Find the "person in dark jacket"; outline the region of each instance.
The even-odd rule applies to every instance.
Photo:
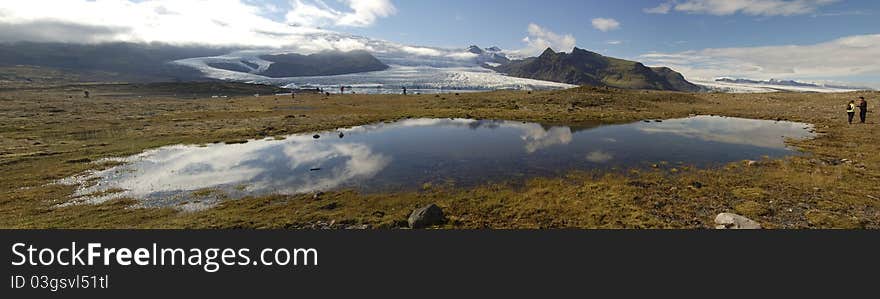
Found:
[[[847,105],[847,110],[846,110],[848,117],[848,122],[851,126],[855,113],[856,105],[855,106],[855,101],[850,101]]]
[[[860,101],[858,105],[860,112],[859,110],[860,122],[863,124],[867,123],[866,122],[867,108],[867,103],[864,97],[860,97]]]

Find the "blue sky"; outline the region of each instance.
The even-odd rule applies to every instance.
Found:
[[[735,77],[792,79],[867,83],[880,88],[880,1],[872,0],[642,0],[620,1],[581,0],[444,0],[65,0],[30,0],[0,2],[0,41],[24,40],[77,42],[136,41],[222,45],[228,44],[283,47],[287,45],[312,42],[302,37],[316,28],[394,42],[406,45],[459,48],[474,44],[484,47],[496,45],[515,55],[536,55],[548,45],[559,51],[569,51],[573,45],[610,56],[638,60],[650,65],[670,66],[691,78]]]
[[[589,0],[483,0],[479,1],[465,0],[417,1],[392,1],[397,12],[366,27],[336,27],[342,31],[409,44],[444,47],[464,47],[471,44],[478,44],[483,46],[496,45],[506,49],[523,47],[522,39],[529,23],[535,23],[555,32],[572,34],[583,48],[606,51],[609,55],[633,57],[652,51],[664,52],[694,49],[799,44],[814,44],[847,36],[879,33],[880,29],[880,0],[842,1],[816,6],[816,11],[793,15],[768,16],[739,13],[728,15],[673,12],[665,14],[650,14],[643,11],[666,2],[657,0],[621,1]],[[589,21],[594,18],[613,18],[622,24],[619,29],[603,32],[592,27]],[[344,2],[330,0],[324,3],[344,11]],[[273,0],[280,7],[290,7],[289,1]],[[622,41],[617,45],[609,45],[607,41]],[[283,19],[284,13],[278,13],[273,17]]]
[[[811,79],[817,81],[845,81],[874,84],[880,81],[880,74],[874,70],[856,72],[850,76],[845,69],[827,70],[823,68],[807,71],[788,71],[785,65],[763,67],[763,72],[719,70],[705,71],[689,70],[700,61],[681,61],[674,56],[654,57],[651,53],[672,54],[687,54],[716,48],[731,49],[793,45],[811,47],[843,38],[870,36],[873,44],[880,32],[880,1],[868,0],[640,0],[629,1],[563,0],[532,1],[524,0],[486,0],[481,1],[449,0],[445,1],[388,1],[394,8],[394,12],[365,26],[327,26],[341,31],[408,44],[443,47],[464,47],[473,43],[485,47],[496,45],[506,49],[524,48],[528,24],[534,24],[559,35],[572,35],[577,46],[612,56],[638,60],[651,64],[670,64],[700,77],[729,76],[747,76],[762,79],[781,77],[788,79]],[[828,53],[815,53],[818,49],[804,48],[789,54],[848,55],[852,52],[863,53],[867,59],[877,51],[837,50],[834,45],[819,48]],[[620,27],[601,31],[591,24],[595,18],[614,19]],[[298,4],[310,5],[310,1],[277,1],[276,6],[295,9]],[[350,1],[323,1],[330,8],[345,11]],[[718,53],[732,65],[753,65],[749,62],[740,63],[741,58]],[[283,19],[286,15],[281,12],[272,17]],[[876,59],[864,63],[876,64]],[[724,67],[715,65],[708,69]],[[820,62],[821,56],[812,61]]]

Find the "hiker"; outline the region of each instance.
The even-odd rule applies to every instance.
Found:
[[[867,123],[866,122],[867,108],[867,103],[864,97],[860,97],[860,101],[858,105],[860,112],[859,110],[860,122],[863,124]]]
[[[855,114],[855,107],[856,109],[855,101],[850,101],[847,106],[847,110],[846,111],[848,115],[848,123],[851,125]]]
[[[291,99],[294,100],[295,100],[295,92],[291,92]]]
[[[84,98],[89,98],[90,93],[88,92],[90,91],[84,91]]]
[[[340,86],[340,94],[344,94],[345,87],[344,86]]]
[[[407,95],[407,89],[406,87],[402,87],[403,93],[403,95]]]

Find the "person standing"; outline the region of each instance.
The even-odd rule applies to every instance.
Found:
[[[860,122],[863,124],[867,123],[866,122],[867,108],[867,103],[864,97],[860,97],[860,101],[858,105],[860,112],[859,110]]]
[[[848,122],[851,126],[855,113],[855,107],[856,109],[855,101],[850,101],[847,105],[847,109],[846,111],[848,115]]]

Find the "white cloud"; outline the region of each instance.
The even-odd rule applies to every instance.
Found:
[[[553,127],[548,130],[544,129],[541,125],[532,123],[522,125],[521,128],[523,131],[520,137],[525,143],[525,149],[527,153],[534,153],[540,150],[550,148],[557,145],[563,145],[571,143],[573,139],[573,135],[569,127]]]
[[[812,79],[854,77],[880,77],[880,64],[875,62],[880,55],[880,34],[851,36],[813,45],[793,45],[735,48],[714,48],[673,53],[652,53],[641,55],[640,60],[649,65],[661,65],[671,67],[694,79],[713,79],[719,77],[745,77],[755,79],[783,78],[788,79]]]
[[[740,13],[755,16],[786,16],[807,14],[815,12],[819,7],[831,4],[840,0],[677,0],[679,1],[674,0],[662,3],[656,7],[643,9],[645,13],[665,14],[673,10],[686,13],[695,14],[706,14],[723,16]]]
[[[664,2],[666,3],[662,3],[656,7],[643,9],[644,13],[655,14],[666,14],[670,12],[673,7],[673,5],[676,3],[672,2]]]
[[[525,48],[511,52],[510,55],[514,57],[526,57],[538,55],[546,49],[551,48],[557,51],[571,51],[576,45],[576,40],[573,35],[569,34],[560,35],[549,30],[531,22],[528,26],[528,36],[522,40],[528,45]]]
[[[292,9],[286,14],[286,20],[290,23],[305,26],[315,27],[322,26],[338,26],[363,27],[371,25],[379,18],[387,17],[393,15],[397,12],[396,7],[388,0],[343,0],[350,10],[346,12],[335,9],[328,5],[323,0],[292,0]]]
[[[617,40],[610,40],[606,42],[607,44],[612,45],[618,45],[623,44],[623,41]]]
[[[601,31],[606,32],[613,30],[620,29],[620,23],[612,18],[593,18],[592,21],[592,26],[597,29]]]
[[[0,42],[19,41],[45,41],[91,43],[115,41],[136,42],[162,42],[174,44],[230,45],[278,47],[307,44],[316,50],[340,46],[345,49],[353,47],[349,41],[343,38],[314,41],[313,37],[330,31],[304,27],[291,26],[284,22],[271,19],[264,15],[279,13],[279,6],[257,4],[244,0],[147,0],[143,1],[123,0],[67,0],[63,1],[47,0],[30,0],[26,1],[11,1],[0,6]],[[372,1],[360,0],[343,0],[351,12],[341,12],[325,6],[312,6],[293,14],[307,16],[309,22],[325,22],[330,19],[333,25],[344,26],[365,26],[394,13],[396,8],[387,0]]]

